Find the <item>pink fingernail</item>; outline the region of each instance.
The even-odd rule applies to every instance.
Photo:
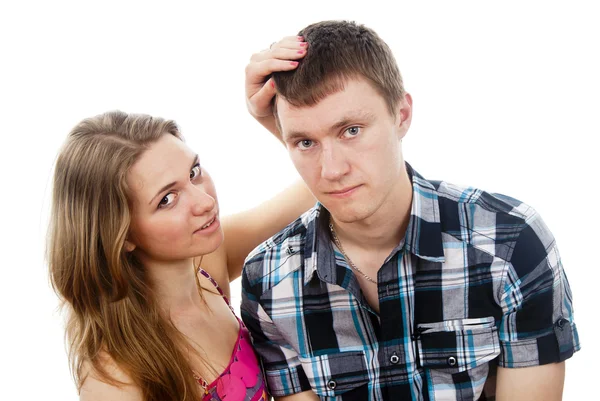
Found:
[[[294,61],[290,61],[290,64],[294,66],[297,66],[298,64],[298,62]]]
[[[305,51],[304,50],[301,50],[297,51],[297,54],[304,54]]]
[[[275,88],[275,84],[273,80],[271,80],[271,84],[272,88]]]
[[[302,36],[297,36],[297,38],[299,41],[303,41],[304,37]]]
[[[303,47],[307,46],[307,42],[303,42],[299,44],[302,48]]]

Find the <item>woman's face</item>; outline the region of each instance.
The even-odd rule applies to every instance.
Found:
[[[223,234],[219,219],[219,210],[215,187],[211,178],[200,166],[198,156],[187,147],[183,141],[170,134],[165,134],[158,141],[151,145],[133,165],[126,178],[132,203],[130,232],[126,246],[130,251],[134,248],[136,254],[142,262],[154,261],[165,262],[182,260],[213,252],[223,242]]]

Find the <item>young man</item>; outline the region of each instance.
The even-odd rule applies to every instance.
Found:
[[[271,395],[282,399],[403,400],[560,400],[564,378],[564,361],[580,348],[573,318],[570,292],[553,236],[534,209],[510,197],[425,179],[403,160],[400,142],[410,127],[412,99],[403,89],[401,76],[390,49],[371,29],[353,23],[329,21],[308,26],[300,34],[308,43],[308,52],[295,71],[276,74],[249,103],[251,112],[264,126],[280,133],[295,166],[319,203],[295,222],[252,252],[247,258],[242,278],[243,294],[242,315],[253,336],[255,347],[262,359]],[[296,48],[292,40],[254,57],[248,69],[258,68]],[[264,113],[276,87],[275,120]]]

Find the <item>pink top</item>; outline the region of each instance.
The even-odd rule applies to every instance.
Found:
[[[216,401],[249,401],[268,400],[265,384],[257,358],[252,347],[249,332],[241,320],[236,316],[239,323],[239,334],[230,361],[228,365],[219,377],[209,384],[199,377],[195,376],[197,381],[205,390],[203,401],[213,400]],[[235,314],[227,298],[214,279],[205,271],[199,267],[199,272],[208,279],[215,287],[221,295],[231,310]]]

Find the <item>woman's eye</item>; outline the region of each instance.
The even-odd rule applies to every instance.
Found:
[[[345,130],[344,135],[347,137],[353,137],[357,136],[360,132],[360,127],[349,127],[349,128]]]
[[[158,208],[162,208],[171,204],[173,201],[175,197],[175,195],[174,193],[170,193],[168,194],[162,198],[158,206]]]
[[[297,146],[301,148],[302,149],[306,149],[310,148],[313,144],[313,141],[311,140],[306,139],[298,142]]]
[[[190,180],[192,180],[196,178],[201,175],[201,169],[200,165],[195,165],[190,172]]]

